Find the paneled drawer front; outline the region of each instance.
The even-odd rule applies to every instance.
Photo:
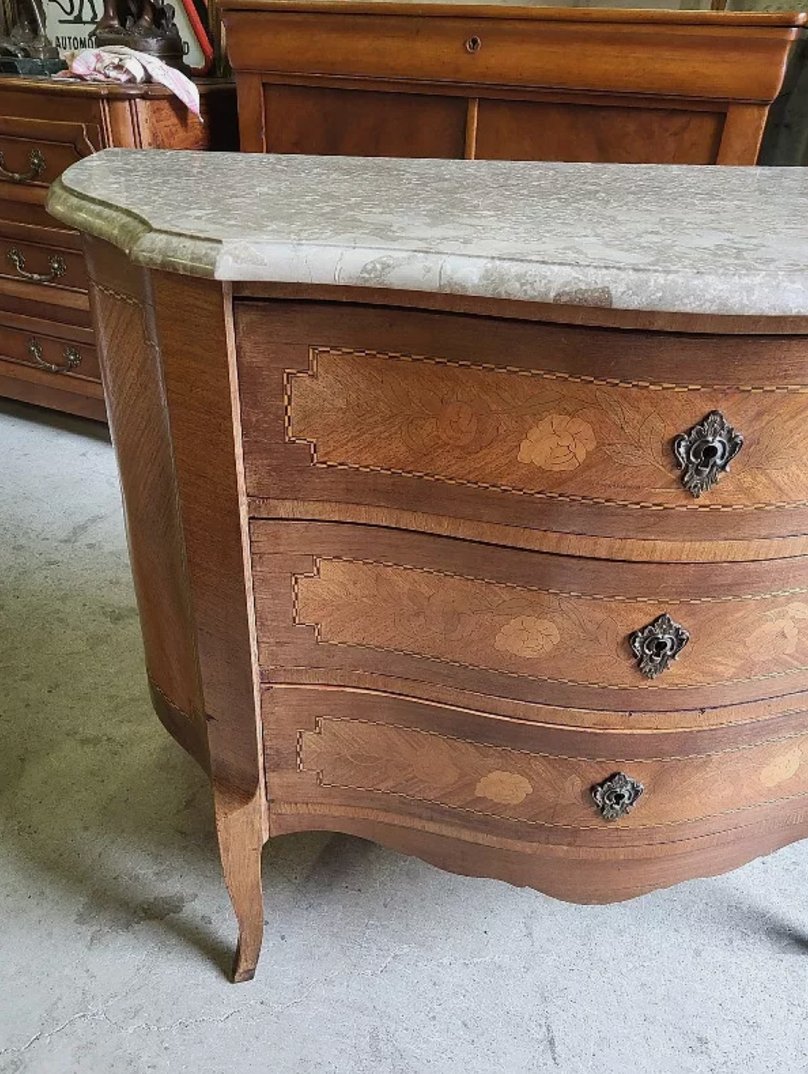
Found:
[[[712,164],[716,161],[725,121],[724,113],[675,109],[608,106],[602,105],[495,100],[480,100],[474,155],[479,159],[568,161],[630,163]]]
[[[43,205],[16,200],[13,196],[17,188],[10,183],[0,181],[0,234],[8,239],[18,239],[40,243],[46,245],[54,244],[60,248],[81,250],[81,239],[78,232],[60,226],[47,212]]]
[[[265,678],[280,681],[315,681],[381,688],[430,697],[430,687],[522,701],[637,712],[711,707],[793,694],[808,687],[808,557],[757,564],[705,565],[622,564],[491,548],[467,542],[348,525],[260,521],[251,524],[260,662]]]
[[[478,17],[429,17],[328,12],[303,13],[274,11],[270,13],[226,12],[228,49],[235,71],[280,72],[490,85],[535,86],[588,91],[770,100],[779,92],[790,33],[781,29],[678,26],[633,25],[621,18],[618,25],[590,20],[585,29],[574,21]]]
[[[100,371],[95,347],[58,335],[58,325],[53,325],[53,334],[38,331],[34,332],[0,324],[0,357],[45,371],[56,377],[100,379]]]
[[[85,258],[81,252],[31,242],[5,238],[2,234],[3,222],[0,220],[0,276],[19,282],[33,283],[61,289],[87,291],[88,281]],[[43,300],[47,301],[47,295],[43,295]]]
[[[5,198],[29,200],[28,194],[38,190],[43,201],[47,186],[68,167],[79,159],[102,148],[99,127],[80,123],[0,115],[0,195]]]
[[[770,337],[714,337],[497,322],[449,314],[419,314],[322,306],[302,317],[296,304],[242,304],[237,316],[248,492],[255,497],[366,505],[516,526],[603,536],[704,541],[783,536],[808,532],[808,340]],[[694,458],[703,466],[717,435],[729,463],[714,482],[694,480]]]
[[[348,90],[303,86],[268,86],[264,87],[264,110],[267,152],[362,156],[460,158],[464,156],[467,103],[463,98]]]
[[[624,846],[641,842],[668,842],[684,835],[697,836],[742,826],[778,804],[794,811],[808,808],[808,732],[742,747],[713,751],[695,733],[683,754],[669,754],[664,734],[627,736],[593,735],[568,743],[548,730],[480,714],[369,693],[291,687],[264,690],[263,704],[269,795],[273,803],[299,803],[326,812],[334,806],[398,814],[426,821],[454,823],[526,842],[574,842],[578,845]]]

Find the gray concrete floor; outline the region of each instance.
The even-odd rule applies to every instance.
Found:
[[[0,402],[0,1012],[0,1073],[103,1074],[192,1071],[196,1074],[538,1074],[623,1074],[796,1074],[808,1070],[808,844],[793,846],[723,878],[692,882],[624,904],[598,908],[573,907],[497,882],[456,877],[356,839],[318,834],[274,840],[265,857],[267,937],[256,981],[232,987],[223,975],[236,935],[215,853],[208,788],[202,774],[162,729],[150,711],[127,561],[113,454],[105,435],[94,425]]]

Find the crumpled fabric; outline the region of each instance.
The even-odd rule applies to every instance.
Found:
[[[200,101],[198,88],[188,77],[158,58],[122,45],[109,45],[103,48],[77,50],[67,53],[64,58],[68,66],[67,70],[54,74],[54,78],[77,78],[88,81],[130,83],[156,82],[166,87],[180,99],[193,114],[200,118]]]

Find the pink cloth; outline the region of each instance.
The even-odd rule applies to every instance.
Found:
[[[198,87],[186,76],[157,58],[125,46],[109,45],[104,48],[86,49],[67,53],[64,57],[69,69],[52,76],[56,78],[77,78],[89,81],[113,81],[123,83],[155,82],[163,85],[178,97],[194,115],[201,118]]]

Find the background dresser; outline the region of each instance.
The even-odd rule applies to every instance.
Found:
[[[270,835],[322,828],[371,838],[455,871],[499,877],[576,902],[606,902],[734,866],[808,834],[808,244],[806,183],[799,169],[666,168],[206,155],[109,152],[73,166],[52,188],[48,208],[65,223],[85,228],[107,391],[154,703],[164,723],[211,773],[223,866],[241,929],[236,978],[252,975],[262,935],[261,846]]]
[[[770,106],[781,91],[790,53],[801,35],[806,15],[553,8],[472,4],[295,0],[222,0],[228,51],[237,78],[242,149],[253,151],[383,156],[750,165],[756,162]]]
[[[97,353],[89,310],[87,270],[77,233],[56,223],[43,209],[49,184],[70,164],[105,147],[166,148],[236,148],[235,92],[231,84],[200,83],[204,126],[161,86],[131,87],[65,83],[1,76],[0,81],[0,395],[103,420],[104,407]],[[155,199],[164,195],[160,188],[150,191]]]

